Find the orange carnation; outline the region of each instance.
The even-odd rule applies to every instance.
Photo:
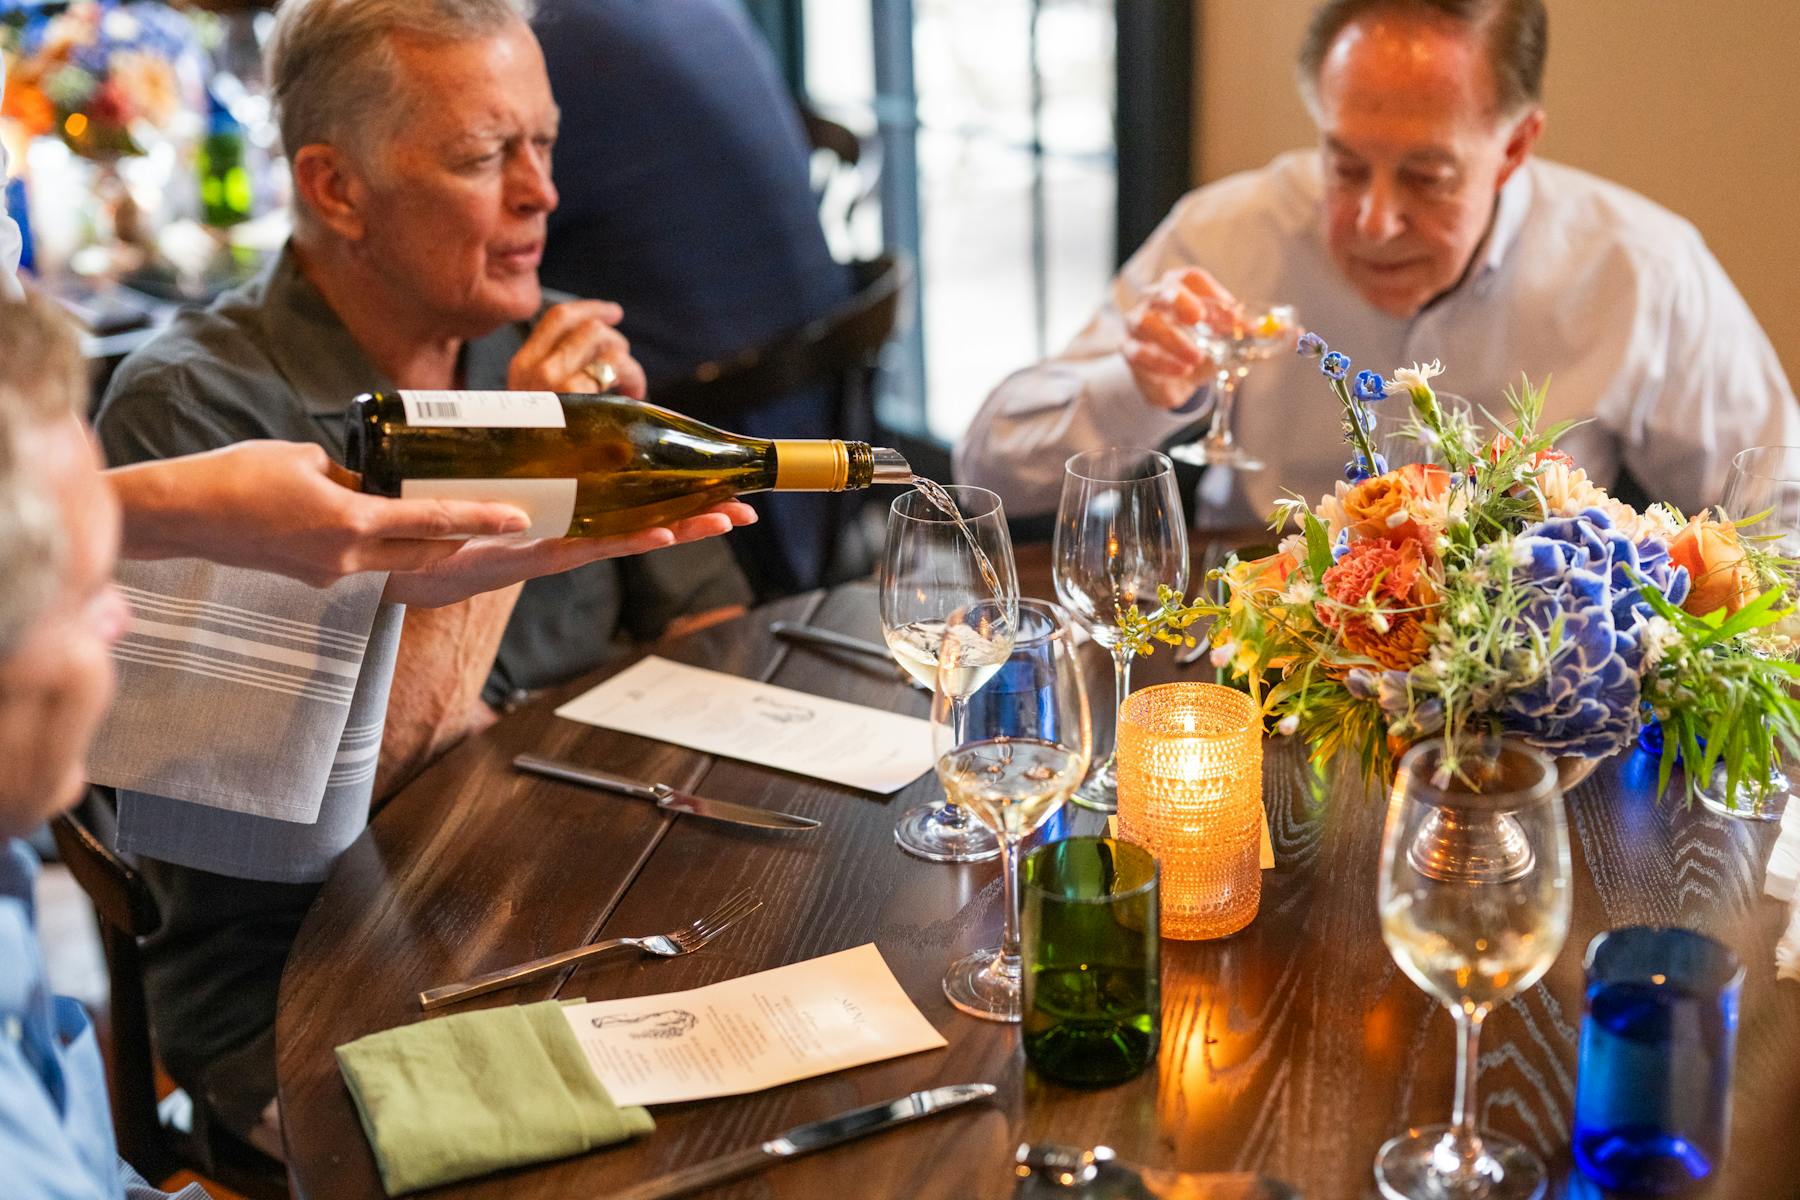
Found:
[[[1690,589],[1682,607],[1693,615],[1704,615],[1723,608],[1728,615],[1737,611],[1757,596],[1761,590],[1733,524],[1703,514],[1691,518],[1669,544],[1669,557],[1674,564],[1688,569]]]
[[[1426,630],[1438,592],[1428,569],[1430,560],[1417,540],[1397,544],[1373,539],[1352,543],[1346,555],[1324,573],[1321,580],[1327,597],[1315,606],[1320,623],[1336,631],[1346,651],[1373,660],[1388,669],[1405,671],[1425,658],[1432,642]]]
[[[1426,534],[1419,522],[1420,503],[1440,499],[1449,488],[1449,473],[1438,465],[1414,463],[1365,480],[1344,495],[1342,503],[1352,540],[1374,539],[1397,545],[1422,539]]]

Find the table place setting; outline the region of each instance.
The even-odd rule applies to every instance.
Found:
[[[858,1066],[944,1047],[947,1042],[909,999],[874,944],[865,945],[694,989],[588,1003],[548,1001],[448,1015],[373,1033],[336,1048],[336,1057],[388,1195],[394,1196],[515,1166],[563,1158],[653,1132],[648,1106],[740,1095]],[[990,1085],[972,1085],[977,1089],[956,1102],[990,1096]]]
[[[932,766],[930,726],[923,720],[649,656],[554,710],[561,718],[668,742],[705,752],[885,795],[900,790]]]

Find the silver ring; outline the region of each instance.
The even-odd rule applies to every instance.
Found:
[[[612,392],[618,381],[618,372],[610,362],[603,360],[597,360],[588,364],[582,368],[583,373],[592,378],[602,393]]]

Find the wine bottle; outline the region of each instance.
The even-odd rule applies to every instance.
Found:
[[[347,414],[346,467],[360,473],[364,492],[399,497],[499,500],[523,506],[534,519],[527,536],[609,536],[681,519],[735,496],[767,490],[838,491],[880,483],[911,484],[913,473],[900,453],[858,442],[753,438],[732,434],[672,411],[616,395],[537,392],[403,391],[357,396]]]

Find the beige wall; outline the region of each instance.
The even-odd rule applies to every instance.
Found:
[[[1552,44],[1545,91],[1550,120],[1539,153],[1622,182],[1694,221],[1756,313],[1794,379],[1800,379],[1800,125],[1800,70],[1793,57],[1800,40],[1800,2],[1785,0],[1549,0]],[[1196,140],[1197,182],[1260,164],[1282,149],[1311,143],[1313,130],[1293,87],[1292,59],[1312,0],[1195,0],[1199,30]]]

